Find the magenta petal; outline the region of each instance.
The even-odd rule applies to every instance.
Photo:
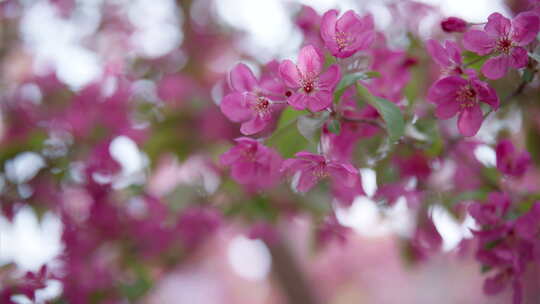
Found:
[[[318,89],[322,89],[326,90],[333,91],[335,87],[339,82],[341,77],[340,70],[339,66],[337,64],[333,64],[333,65],[329,67],[327,71],[323,73],[319,76],[319,80],[317,84]]]
[[[232,93],[225,96],[222,101],[220,105],[221,110],[225,116],[229,119],[234,122],[241,122],[246,120],[250,118],[253,114],[253,113],[246,104],[244,100],[245,95],[241,93]]]
[[[313,169],[310,170],[302,171],[300,177],[298,181],[297,190],[300,192],[304,193],[310,190],[318,181],[318,177],[314,174]]]
[[[458,120],[458,128],[461,134],[465,136],[473,136],[477,133],[480,128],[483,121],[483,114],[481,109],[478,104],[470,108],[467,108],[460,113]]]
[[[511,30],[512,25],[510,20],[499,13],[493,13],[488,17],[488,21],[484,28],[487,34],[491,37],[499,37],[508,36]]]
[[[511,62],[511,57],[506,55],[499,55],[501,56],[494,57],[487,60],[484,64],[481,69],[482,73],[488,78],[493,80],[501,78],[505,76],[510,66]]]
[[[256,173],[256,167],[254,162],[250,161],[242,161],[235,163],[231,168],[231,175],[234,179],[240,183],[244,184],[248,183],[252,181],[254,176]]]
[[[512,67],[517,69],[525,67],[528,63],[528,54],[525,48],[521,47],[514,47],[510,55],[510,64]]]
[[[220,163],[225,166],[228,166],[232,164],[241,158],[242,154],[234,148],[224,153],[220,156]]]
[[[334,42],[335,44],[335,31],[336,21],[338,13],[336,10],[329,10],[324,14],[322,18],[320,32],[321,30],[321,37],[325,43],[326,44],[329,42]]]
[[[460,107],[459,103],[455,100],[451,101],[450,101],[443,103],[439,103],[437,106],[435,113],[438,118],[443,119],[448,119],[454,116],[459,111]]]
[[[349,54],[346,56],[339,56],[342,57],[347,57],[357,52],[358,51],[367,49],[372,45],[376,38],[376,34],[375,31],[368,31],[362,32],[356,35],[354,41],[349,45],[345,47],[344,52],[346,52]]]
[[[455,101],[457,92],[461,87],[467,84],[467,80],[457,76],[450,76],[441,79],[434,83],[429,89],[427,98],[432,102],[437,103],[444,103],[448,102]]]
[[[261,117],[257,115],[252,119],[246,122],[242,123],[240,130],[241,133],[245,135],[251,135],[257,133],[261,131],[267,126],[269,120],[265,120],[261,118]]]
[[[455,42],[448,40],[445,42],[445,46],[449,56],[452,61],[457,64],[460,65],[462,64],[461,52],[459,46]]]
[[[486,83],[478,80],[472,80],[472,84],[475,90],[477,91],[479,100],[491,106],[493,110],[497,110],[500,104],[499,99],[495,90],[490,86]]]
[[[313,162],[324,162],[325,160],[324,156],[317,154],[305,151],[301,151],[297,153],[294,155],[298,158],[301,158],[312,161]]]
[[[495,46],[495,40],[489,37],[484,31],[476,30],[470,30],[464,34],[463,41],[464,48],[468,50],[472,51],[481,55],[485,55],[491,52]]]
[[[351,172],[342,166],[336,165],[330,165],[332,166],[328,166],[328,172],[332,178],[333,182],[336,183],[349,187],[353,186],[356,180],[356,178],[354,178],[358,175],[352,172]]]
[[[428,52],[434,60],[435,62],[441,66],[446,67],[450,65],[451,63],[449,59],[448,53],[446,51],[441,45],[439,42],[433,39],[429,39],[426,43],[426,48]]]
[[[352,10],[348,10],[345,14],[338,19],[336,24],[336,28],[338,31],[348,33],[356,30],[356,28],[361,27],[362,23],[360,17]]]
[[[524,46],[532,42],[536,37],[540,29],[540,20],[539,16],[533,13],[528,12],[518,14],[512,21],[513,29],[513,35],[512,39],[520,46]]]
[[[499,273],[493,277],[487,278],[484,282],[484,284],[483,289],[486,294],[491,295],[496,294],[502,291],[506,286],[508,282],[508,277],[503,274],[505,273]]]
[[[298,61],[298,68],[304,77],[309,75],[311,77],[319,75],[322,68],[322,61],[320,56],[315,47],[311,45],[307,45],[300,50]]]
[[[292,96],[288,98],[288,102],[294,109],[299,110],[304,110],[307,106],[308,100],[308,96],[306,96],[306,94],[295,92]]]
[[[330,106],[332,103],[332,93],[328,91],[319,91],[314,94],[309,96],[307,96],[308,100],[308,107],[310,111],[314,112],[318,112],[323,110]]]
[[[279,73],[286,86],[293,88],[296,88],[300,86],[299,84],[301,79],[301,76],[296,65],[290,60],[285,60],[280,64],[279,69]]]
[[[230,80],[232,89],[238,92],[247,92],[252,91],[257,85],[257,81],[251,70],[243,63],[239,63],[234,67],[230,73]]]

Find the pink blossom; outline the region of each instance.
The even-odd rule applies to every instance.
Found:
[[[460,18],[454,17],[448,17],[441,22],[441,27],[443,31],[451,33],[452,32],[458,32],[462,33],[466,31],[467,27],[467,22],[464,20]]]
[[[522,302],[522,279],[528,263],[533,262],[539,251],[537,237],[540,230],[538,224],[540,217],[540,202],[533,205],[528,212],[520,216],[516,220],[512,219],[515,212],[510,213],[511,203],[508,196],[503,193],[491,193],[485,203],[473,203],[469,208],[469,212],[480,226],[480,230],[472,230],[479,243],[476,258],[484,265],[496,272],[484,281],[484,292],[489,295],[497,294],[511,284],[513,291],[513,303],[518,304]]]
[[[499,13],[494,13],[490,15],[483,31],[479,30],[471,30],[464,34],[464,47],[469,50],[482,55],[492,55],[492,57],[486,61],[481,70],[484,75],[490,79],[498,79],[504,76],[510,67],[518,69],[526,66],[528,62],[528,57],[527,50],[523,47],[534,41],[540,29],[540,18],[536,15],[529,12],[518,14],[513,20],[506,18]]]
[[[179,235],[182,240],[185,247],[189,249],[193,249],[202,244],[205,239],[211,237],[219,227],[222,221],[221,214],[218,210],[207,207],[190,207],[183,211],[178,220],[177,229]]]
[[[531,160],[530,154],[526,151],[522,151],[522,152],[518,154],[514,146],[510,140],[502,140],[497,144],[496,149],[497,162],[496,164],[498,170],[505,174],[517,177],[523,176],[530,164]]]
[[[274,150],[264,146],[257,141],[246,137],[236,138],[237,145],[225,153],[221,155],[221,163],[226,166],[231,166],[231,177],[239,183],[257,189],[265,189],[274,186],[280,177],[280,168],[282,160],[279,154]]]
[[[426,47],[429,54],[437,64],[441,67],[443,75],[459,75],[463,73],[462,67],[462,63],[461,52],[458,46],[455,42],[447,40],[444,47],[436,40],[431,39],[426,42]]]
[[[428,99],[437,104],[435,115],[441,119],[448,119],[459,113],[458,122],[458,128],[461,134],[465,136],[474,136],[479,130],[483,120],[483,114],[479,102],[483,102],[489,105],[492,109],[497,110],[499,106],[499,100],[494,89],[490,87],[487,83],[479,80],[475,77],[470,77],[468,80],[457,76],[450,76],[441,79],[434,83],[429,90],[428,95]]]
[[[285,60],[280,64],[279,71],[285,85],[295,90],[289,98],[288,102],[292,107],[298,110],[308,109],[314,112],[320,111],[331,105],[333,98],[333,90],[341,78],[339,66],[334,64],[326,72],[322,73],[323,60],[317,51],[311,44],[302,48],[300,52],[297,66],[290,60]]]
[[[375,35],[373,19],[372,15],[367,15],[363,18],[358,15],[352,10],[347,11],[343,16],[337,19],[338,13],[336,10],[330,10],[323,15],[321,25],[321,36],[326,46],[334,56],[341,58],[345,58],[349,57],[358,51],[369,48],[375,39]]]
[[[284,161],[281,170],[293,175],[299,172],[299,176],[297,190],[301,192],[307,192],[319,181],[327,177],[331,179],[332,183],[341,183],[346,186],[350,187],[354,186],[358,175],[358,171],[350,163],[329,160],[324,156],[304,151],[296,153],[296,158],[288,159]]]
[[[242,134],[249,135],[257,133],[264,129],[272,121],[272,115],[275,110],[277,105],[274,101],[280,99],[280,91],[276,87],[273,82],[261,82],[257,80],[250,69],[244,64],[241,63],[236,65],[230,73],[230,84],[233,92],[225,96],[222,100],[220,106],[223,113],[232,121],[242,123],[240,130]]]

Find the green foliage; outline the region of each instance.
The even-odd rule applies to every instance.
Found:
[[[357,83],[356,89],[359,96],[366,101],[376,109],[386,123],[386,129],[389,137],[392,142],[399,140],[404,134],[405,124],[403,116],[400,109],[393,103],[385,99],[373,95],[363,86]]]
[[[297,152],[307,147],[309,143],[300,133],[298,129],[295,125],[297,122],[299,117],[308,113],[307,111],[298,111],[288,106],[282,113],[278,122],[276,131],[266,140],[266,145],[275,148],[284,158],[292,157]]]
[[[380,73],[375,71],[369,71],[367,72],[359,72],[345,75],[341,80],[336,87],[334,94],[334,102],[338,104],[339,100],[344,93],[346,89],[360,80],[365,80],[380,77]]]

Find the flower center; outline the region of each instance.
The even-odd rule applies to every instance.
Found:
[[[324,178],[328,176],[328,173],[326,169],[326,162],[320,162],[314,169],[312,172],[313,175],[319,179]]]
[[[342,51],[347,47],[349,43],[347,34],[343,32],[336,32],[336,34],[335,39],[338,46],[338,50],[341,51]]]
[[[513,48],[513,44],[511,40],[507,37],[503,37],[497,41],[496,47],[497,51],[498,51],[507,55],[510,54],[511,49]]]
[[[469,85],[464,85],[466,86],[461,87],[457,94],[457,100],[460,104],[461,109],[462,108],[470,108],[477,104],[477,94],[475,90]]]
[[[303,90],[307,93],[311,93],[314,89],[314,83],[313,79],[307,79],[303,81]]]
[[[270,103],[268,99],[264,97],[261,96],[257,98],[257,102],[253,107],[253,109],[258,115],[263,116],[269,115],[271,111],[270,108]]]

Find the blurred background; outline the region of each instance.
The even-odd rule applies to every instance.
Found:
[[[56,209],[58,204],[83,221],[89,197],[80,187],[82,163],[104,160],[93,150],[105,137],[110,158],[119,165],[114,175],[97,171],[94,176],[109,183],[130,214],[145,213],[146,207],[134,193],[144,192],[171,202],[193,199],[199,191],[212,194],[223,184],[220,174],[199,151],[204,147],[216,154],[223,151],[224,142],[239,135],[236,127],[224,119],[216,106],[224,92],[224,76],[237,62],[245,62],[257,72],[262,64],[274,59],[294,58],[305,38],[294,20],[304,6],[311,6],[319,15],[332,8],[374,14],[376,29],[386,33],[389,45],[400,49],[408,46],[407,33],[412,32],[421,39],[440,35],[439,23],[443,17],[456,16],[471,22],[484,22],[489,14],[496,11],[508,15],[527,1],[468,0],[369,1],[365,0],[199,0],[189,1],[155,0],[0,0],[0,56],[2,107],[0,119],[0,156],[3,166],[0,176],[2,215],[0,219],[0,267],[18,273],[37,271],[46,264],[53,269],[66,262],[58,259],[66,248],[65,225]],[[488,298],[482,294],[482,273],[471,255],[458,250],[458,245],[471,236],[469,229],[475,225],[471,218],[458,220],[443,208],[432,208],[434,223],[443,240],[443,251],[423,263],[411,263],[404,259],[401,238],[409,236],[414,232],[414,219],[404,200],[382,210],[370,199],[377,188],[373,170],[366,168],[361,171],[367,196],[358,198],[351,207],[336,210],[337,221],[353,230],[345,244],[334,244],[314,254],[310,249],[311,217],[299,215],[278,224],[291,241],[293,252],[307,278],[329,303],[508,303],[509,294]],[[169,266],[149,267],[153,283],[134,288],[146,291],[132,302],[156,303],[284,303],[283,296],[271,279],[272,255],[263,241],[248,237],[243,226],[230,223],[210,237],[188,260]],[[120,74],[132,81],[135,114],[123,103],[103,104],[86,91],[95,83],[103,96],[113,96],[123,85]],[[52,300],[68,290],[61,279],[51,278],[37,296],[37,304]],[[48,175],[55,176],[63,188],[62,193],[37,195],[47,180],[53,179]],[[494,165],[494,151],[486,145],[477,154],[485,163]],[[124,115],[116,112],[129,112],[129,128],[123,123]],[[15,302],[32,303],[26,296],[17,296]],[[117,258],[104,252],[99,261]],[[111,136],[98,137],[100,126]],[[66,99],[78,106],[66,107]],[[111,114],[110,121],[102,117],[103,113]],[[196,183],[197,190],[187,189]],[[90,275],[87,280],[98,280]]]

